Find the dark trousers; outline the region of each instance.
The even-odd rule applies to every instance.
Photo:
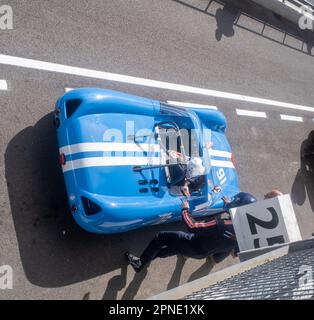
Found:
[[[204,246],[202,238],[198,237],[192,233],[188,233],[180,231],[164,231],[157,233],[153,240],[149,244],[140,257],[144,265],[157,257],[163,258],[174,255],[181,254],[185,256],[197,259],[202,259],[210,255],[211,248],[207,245]]]

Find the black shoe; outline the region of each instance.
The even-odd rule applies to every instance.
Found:
[[[128,252],[125,253],[126,257],[129,263],[133,268],[136,271],[134,272],[138,272],[142,270],[144,266],[140,258],[139,258]]]

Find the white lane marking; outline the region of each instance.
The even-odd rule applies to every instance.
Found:
[[[280,114],[281,120],[286,120],[290,121],[303,122],[303,118],[301,117],[288,115]]]
[[[234,168],[234,164],[230,161],[227,161],[213,160],[212,159],[210,160],[211,166],[215,167],[219,167]]]
[[[242,101],[272,106],[314,112],[314,108],[313,107],[289,103],[273,100],[260,98],[238,94],[201,88],[185,85],[153,80],[143,78],[124,75],[113,73],[105,72],[84,68],[76,67],[30,59],[0,54],[0,64],[10,65],[14,66],[34,69],[73,75],[105,80],[114,81],[163,89],[178,91],[215,97]]]
[[[185,107],[189,108],[193,108],[208,109],[217,110],[219,109],[215,106],[205,105],[201,104],[191,103],[175,101],[167,101],[167,103],[172,104],[170,105]]]
[[[69,92],[73,90],[75,88],[65,88],[65,92]]]
[[[236,113],[239,115],[244,116],[249,116],[254,117],[267,118],[267,116],[265,112],[254,111],[241,109],[236,109]]]
[[[84,158],[66,162],[62,167],[63,172],[67,172],[67,171],[90,167],[95,167],[116,166],[128,166],[139,165],[143,166],[150,165],[160,165],[160,157],[87,157],[89,158]]]
[[[0,90],[8,90],[7,81],[5,80],[0,80]]]
[[[226,151],[218,150],[209,149],[208,152],[209,155],[212,156],[227,158],[231,159],[232,155],[231,153]]]
[[[87,152],[104,152],[109,151],[109,152],[113,151],[137,152],[160,152],[160,148],[158,144],[146,144],[124,143],[100,143],[95,142],[91,143],[82,143],[64,146],[59,149],[60,153],[66,155]]]

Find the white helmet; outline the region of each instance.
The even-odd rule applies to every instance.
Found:
[[[202,159],[198,157],[191,157],[187,163],[187,179],[199,176],[204,175],[206,169],[205,168],[203,165]]]

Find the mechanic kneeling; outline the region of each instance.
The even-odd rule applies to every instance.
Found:
[[[177,231],[166,231],[158,232],[139,258],[128,252],[126,254],[128,260],[136,272],[142,270],[144,266],[157,257],[162,258],[174,255],[180,254],[187,257],[198,259],[202,259],[212,255],[216,263],[220,261],[231,253],[237,254],[239,250],[231,219],[223,219],[222,215],[218,215],[208,221],[196,221],[189,212],[189,205],[187,201],[182,204],[182,217],[189,232]],[[232,202],[224,198],[226,211],[233,207],[237,207],[255,202],[256,198],[248,193],[241,192],[233,197]]]

